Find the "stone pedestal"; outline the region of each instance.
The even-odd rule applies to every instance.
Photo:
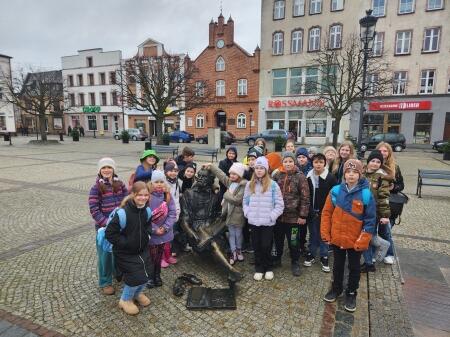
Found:
[[[220,148],[220,133],[221,129],[219,128],[208,128],[208,147],[215,149]]]

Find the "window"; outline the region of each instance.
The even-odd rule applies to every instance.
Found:
[[[273,19],[275,20],[284,19],[285,15],[285,1],[283,0],[278,0],[274,2],[274,10]]]
[[[450,78],[449,76],[448,83],[447,93],[450,93]]]
[[[113,91],[111,94],[111,97],[112,105],[116,106],[118,105],[117,92]]]
[[[196,81],[195,85],[196,95],[196,96],[200,97],[204,97],[204,85],[203,81]]]
[[[83,86],[83,76],[82,74],[78,74],[77,76],[78,84],[77,82],[78,86]]]
[[[434,52],[439,51],[440,28],[436,27],[434,28],[426,28],[424,34],[423,48],[422,52]]]
[[[70,107],[74,107],[75,105],[75,94],[71,93],[69,95],[69,101]]]
[[[405,71],[400,71],[398,72],[394,72],[393,90],[393,94],[396,95],[405,95],[406,93],[407,76],[407,72]]]
[[[435,70],[424,70],[422,71],[421,72],[420,93],[421,94],[431,94],[433,93],[434,83],[435,74]]]
[[[225,81],[223,80],[217,80],[216,83],[216,96],[225,96]]]
[[[110,72],[109,75],[109,83],[112,84],[116,84],[116,74],[113,70],[113,72]]]
[[[322,0],[310,0],[310,9],[309,13],[312,14],[317,14],[321,13],[322,9]]]
[[[239,113],[237,116],[237,128],[246,128],[246,115],[243,113]]]
[[[430,143],[431,130],[433,115],[433,113],[416,113],[415,117],[414,134],[414,143],[421,143],[423,144]]]
[[[331,3],[331,11],[336,11],[345,9],[344,8],[344,0],[332,0]]]
[[[216,61],[216,66],[215,64],[216,71],[225,71],[225,62],[222,56],[219,56]]]
[[[303,78],[302,74],[303,68],[291,68],[290,71],[289,89],[289,93],[292,95],[296,95],[301,94],[302,88],[302,84]]]
[[[320,48],[320,28],[316,27],[318,28],[311,28],[309,32],[309,38],[308,51],[318,51]]]
[[[427,5],[426,9],[429,10],[435,10],[442,9],[443,7],[443,0],[427,0]]]
[[[89,115],[87,116],[88,120],[88,130],[91,131],[97,131],[97,116],[95,115]]]
[[[378,90],[377,86],[379,77],[378,74],[374,73],[372,74],[368,74],[367,77],[367,88],[366,92],[368,96],[372,96],[376,95]]]
[[[106,80],[105,73],[99,73],[100,84],[103,85],[107,84],[106,83]]]
[[[295,17],[300,16],[304,16],[305,4],[305,0],[294,0],[293,5],[293,16]]]
[[[385,16],[385,12],[386,0],[372,0],[372,8],[373,10],[372,15],[376,17],[381,17]]]
[[[291,33],[291,53],[299,53],[302,51],[303,31],[301,30],[296,30]]]
[[[93,58],[91,57],[87,57],[86,59],[87,63],[87,67],[93,67]]]
[[[69,87],[73,87],[74,85],[73,75],[68,75],[68,83]]]
[[[283,54],[284,44],[283,42],[284,38],[284,33],[282,32],[277,32],[273,34],[273,55],[281,55]]]
[[[95,93],[90,93],[89,96],[90,105],[96,105],[95,98]]]
[[[204,118],[203,114],[198,114],[196,117],[196,128],[204,128]]]
[[[104,93],[99,94],[101,95],[101,104],[102,106],[106,106],[107,104],[107,95],[108,94]]]
[[[239,79],[238,82],[238,95],[242,96],[247,95],[247,79]]]
[[[6,130],[6,117],[4,116],[0,116],[0,130]]]
[[[103,115],[103,130],[107,131],[109,128],[108,116],[107,115]]]
[[[92,74],[88,74],[88,81],[89,85],[94,85],[94,75]]]
[[[415,0],[399,0],[399,6],[398,13],[400,14],[404,14],[413,13],[414,11]]]
[[[306,111],[306,137],[325,137],[326,135],[327,121],[327,117],[325,112],[313,111]]]
[[[79,120],[79,116],[71,116],[71,123],[72,127],[78,127],[80,124]]]
[[[79,95],[79,104],[80,106],[84,106],[85,104],[84,95],[85,94],[81,93]]]
[[[276,69],[272,71],[273,78],[272,81],[272,95],[286,95],[287,83],[286,85],[287,75],[287,69]]]
[[[384,33],[382,32],[378,33],[376,33],[373,46],[372,55],[373,57],[382,56],[384,47]]]
[[[411,43],[412,31],[401,31],[396,33],[396,42],[395,55],[399,55],[410,54],[411,48]]]
[[[319,78],[319,73],[318,68],[312,67],[308,67],[310,68],[306,68],[305,89],[305,94],[313,94],[317,93],[318,84]]]
[[[340,25],[334,25],[330,27],[330,33],[329,48],[332,49],[336,49],[341,47],[342,30],[342,26]]]

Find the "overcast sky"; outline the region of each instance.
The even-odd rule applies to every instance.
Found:
[[[12,56],[13,67],[31,66],[52,69],[61,69],[61,56],[74,55],[80,49],[101,48],[105,51],[114,50],[122,50],[123,57],[130,57],[136,53],[138,45],[148,38],[152,38],[164,44],[167,52],[188,53],[193,59],[208,45],[208,25],[212,17],[216,22],[220,11],[220,0],[40,0],[2,0],[3,4],[0,13],[0,54]],[[260,41],[260,22],[261,0],[223,0],[223,13],[226,21],[230,14],[235,22],[235,41],[251,53]]]

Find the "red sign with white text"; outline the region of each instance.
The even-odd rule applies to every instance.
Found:
[[[273,108],[294,107],[304,107],[319,108],[323,107],[325,104],[324,100],[318,99],[288,99],[286,100],[268,100],[268,108]]]
[[[403,102],[369,102],[369,111],[392,110],[430,110],[432,106],[432,101],[407,101]]]

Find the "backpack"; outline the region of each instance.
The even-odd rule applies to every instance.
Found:
[[[123,231],[127,225],[126,214],[125,210],[123,208],[117,207],[110,214],[107,221],[106,226],[98,229],[97,234],[97,245],[101,247],[103,251],[112,252],[112,244],[106,239],[105,234],[106,229],[109,224],[116,214],[118,215],[119,219],[120,230]],[[147,221],[149,221],[152,215],[151,209],[147,205],[146,209],[147,215]]]

